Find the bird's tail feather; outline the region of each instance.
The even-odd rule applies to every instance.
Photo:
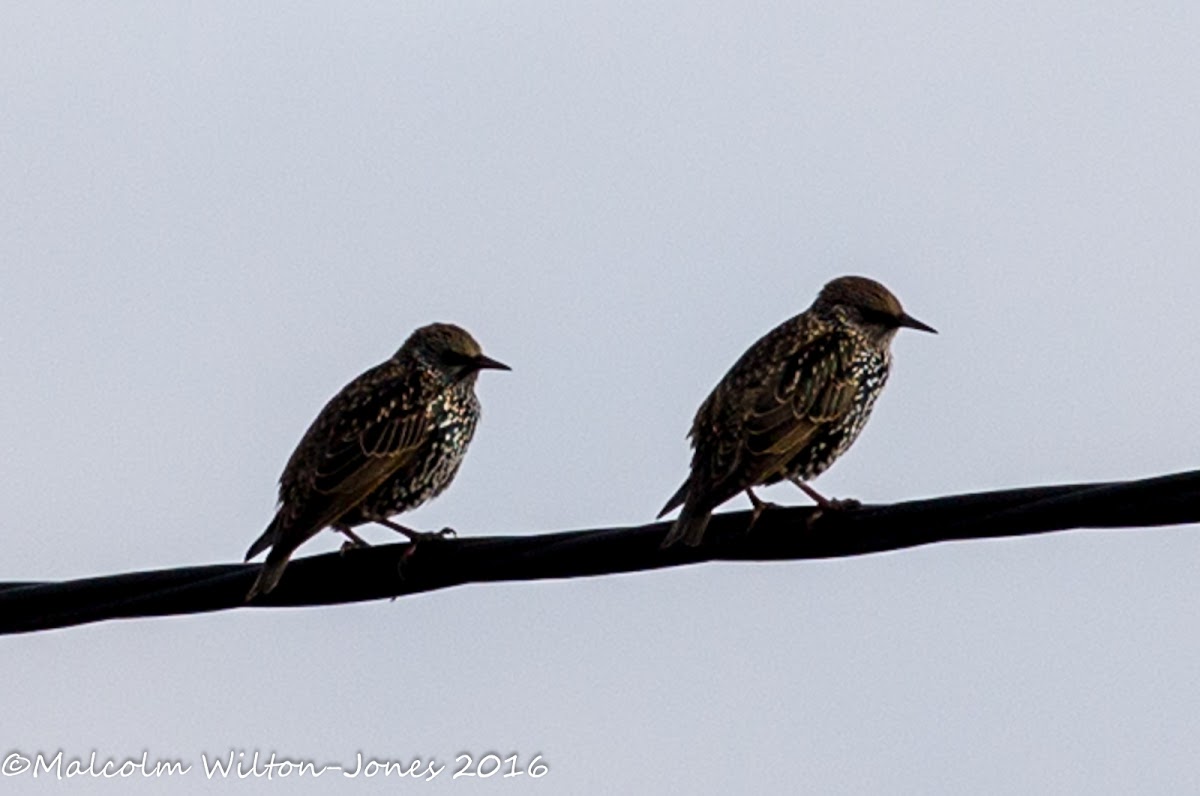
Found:
[[[681,540],[689,546],[696,546],[701,543],[711,515],[711,509],[699,506],[691,501],[686,501],[678,517],[661,544],[662,549],[668,547]]]
[[[246,597],[247,602],[260,594],[264,594],[273,590],[281,578],[294,547],[281,546],[282,521],[278,512],[264,532],[254,542],[246,553],[245,560],[249,561],[264,550],[271,548],[264,564]]]
[[[677,491],[668,501],[658,514],[656,518],[661,518],[675,508],[684,504],[687,498],[690,486],[690,479],[684,481]]]
[[[263,551],[274,544],[278,536],[281,523],[279,514],[277,513],[263,533],[254,542],[250,547],[245,555],[244,561],[249,561]]]
[[[260,594],[266,594],[273,590],[278,584],[287,565],[291,551],[282,549],[277,546],[272,548],[257,577],[246,597],[247,602],[253,599]]]

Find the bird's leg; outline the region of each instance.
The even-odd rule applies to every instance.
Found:
[[[347,526],[333,526],[334,530],[345,535],[347,538],[340,549],[340,553],[344,553],[351,549],[371,546],[367,542],[354,532]]]
[[[397,571],[400,577],[404,579],[404,572],[409,560],[415,552],[420,542],[435,539],[445,539],[456,536],[456,531],[448,527],[444,528],[437,532],[426,532],[416,531],[385,518],[374,518],[374,521],[408,537],[410,543],[406,550],[401,554],[397,567]]]
[[[413,543],[434,539],[445,539],[456,535],[454,529],[448,527],[436,532],[428,532],[418,531],[396,523],[385,517],[372,517],[371,521],[385,526],[405,536]]]
[[[818,518],[826,511],[836,511],[856,508],[862,505],[857,499],[830,499],[825,497],[795,475],[788,475],[787,479],[793,483],[817,503],[817,509],[808,517],[807,524],[810,529]]]
[[[419,542],[431,540],[444,539],[457,535],[455,531],[448,527],[436,532],[424,532],[415,530],[394,522],[385,516],[367,515],[365,519],[389,528],[405,536],[410,543],[407,549],[401,554],[399,565],[401,577],[403,577],[403,570],[406,563],[413,555]]]
[[[748,487],[744,490],[753,505],[751,520],[745,531],[749,532],[756,524],[764,511],[778,505],[771,502],[761,500],[752,490],[752,488]]]

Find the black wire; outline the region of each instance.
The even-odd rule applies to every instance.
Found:
[[[777,507],[766,510],[749,534],[750,511],[715,514],[702,547],[658,547],[670,522],[641,526],[504,537],[472,537],[422,542],[415,550],[407,544],[392,544],[292,560],[278,588],[252,602],[250,607],[326,605],[395,597],[470,583],[580,577],[647,570],[710,561],[768,561],[814,559],[870,554],[947,541],[1020,536],[1081,528],[1134,528],[1200,522],[1200,470],[1136,481],[1037,487],[961,495],[827,512],[816,517],[811,507]],[[259,564],[226,564],[122,574],[61,582],[0,583],[0,634],[22,633],[119,618],[177,615],[241,607]]]

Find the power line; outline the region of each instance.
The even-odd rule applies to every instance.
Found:
[[[1200,470],[1135,481],[1036,487],[943,497],[825,513],[814,519],[812,507],[776,507],[765,511],[750,533],[745,533],[750,511],[715,514],[704,545],[694,549],[679,544],[663,551],[659,546],[669,524],[560,532],[527,536],[473,537],[428,541],[411,550],[409,544],[391,544],[302,558],[291,562],[277,590],[256,599],[249,607],[326,605],[396,597],[470,583],[583,577],[716,561],[776,561],[843,557],[893,551],[939,542],[1021,536],[1082,528],[1137,528],[1200,522]],[[130,573],[68,581],[0,583],[0,634],[30,632],[119,618],[177,615],[245,607],[244,598],[258,570],[259,564],[229,564]]]

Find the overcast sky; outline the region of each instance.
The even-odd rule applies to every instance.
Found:
[[[806,306],[830,277],[855,272],[879,278],[940,335],[900,334],[891,380],[858,444],[814,485],[829,495],[879,502],[1023,485],[1139,477],[1196,467],[1200,270],[1200,13],[1194,3],[839,3],[437,3],[29,3],[0,11],[0,493],[7,528],[0,581],[58,579],[238,560],[273,515],[278,474],[314,414],[349,378],[390,355],[418,324],[459,322],[514,371],[481,375],[482,425],[449,492],[402,520],[417,527],[499,535],[648,522],[686,474],[690,418],[710,388],[753,339]],[[708,565],[588,580],[472,586],[392,602],[115,622],[0,640],[0,753],[184,760],[193,770],[173,784],[179,793],[615,792],[996,794],[1200,791],[1200,549],[1194,527],[962,543],[834,562]],[[356,756],[451,765],[431,783],[331,776],[259,784],[206,781],[200,761],[234,751],[354,767]],[[451,781],[457,754],[546,761],[546,777]],[[33,792],[113,793],[118,786],[85,778],[54,787],[23,774],[3,783]],[[300,555],[337,549],[336,534],[321,533]],[[794,487],[776,487],[763,497],[805,503]]]

